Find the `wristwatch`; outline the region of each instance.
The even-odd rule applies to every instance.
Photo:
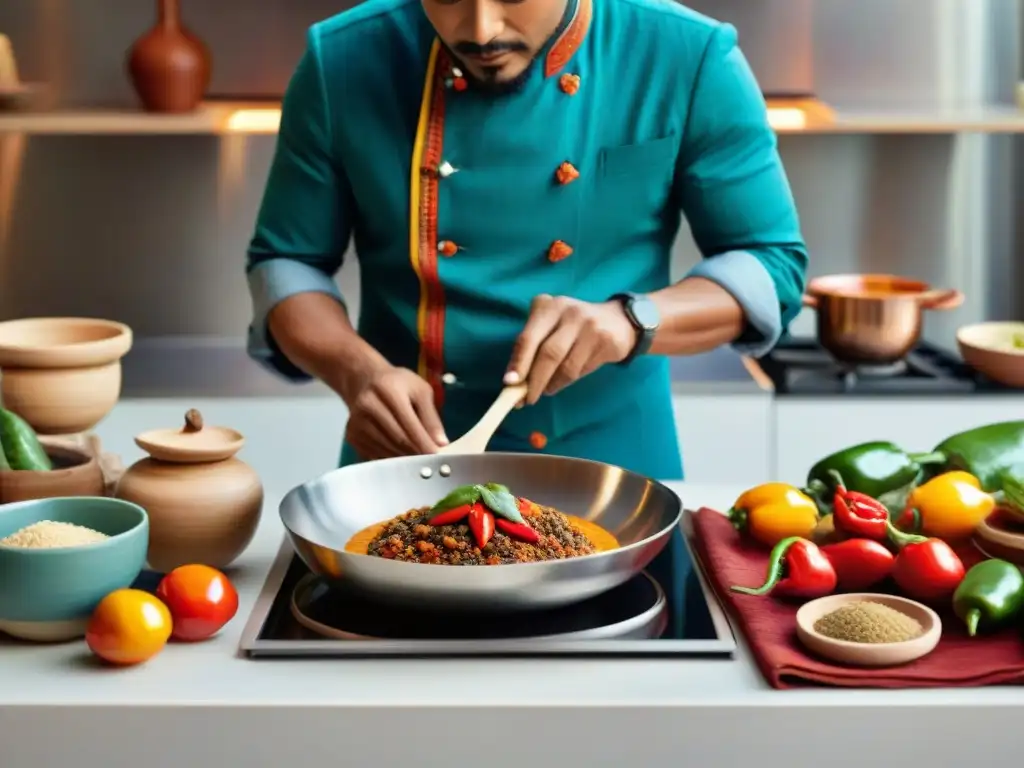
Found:
[[[614,295],[610,300],[620,302],[626,316],[637,332],[637,340],[632,350],[620,364],[627,364],[637,357],[646,354],[650,349],[653,343],[655,335],[660,326],[660,314],[655,304],[648,296],[635,293],[627,292]]]

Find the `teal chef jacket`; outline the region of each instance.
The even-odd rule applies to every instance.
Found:
[[[736,30],[667,0],[570,0],[562,23],[539,56],[519,91],[497,97],[475,90],[436,35],[417,0],[369,0],[309,29],[306,49],[286,92],[276,152],[248,256],[248,277],[255,308],[248,344],[253,356],[289,379],[309,378],[280,354],[267,330],[266,315],[280,301],[299,292],[322,292],[343,300],[333,278],[352,239],[362,272],[359,333],[394,364],[418,371],[432,386],[448,436],[454,440],[476,422],[498,393],[515,339],[525,324],[532,298],[543,293],[601,302],[622,291],[651,292],[669,285],[672,246],[684,215],[704,258],[690,273],[720,283],[744,308],[749,325],[734,347],[754,356],[769,350],[800,307],[807,261],[795,208],[759,87],[737,45]],[[662,480],[682,478],[666,358],[645,355],[626,365],[608,365],[557,394],[511,414],[490,447],[501,450],[550,452],[609,462]],[[359,461],[348,448],[341,462]]]
[[[600,302],[621,291],[651,292],[669,285],[670,255],[683,213],[705,258],[692,272],[725,286],[744,307],[750,325],[736,347],[755,356],[770,348],[799,308],[807,260],[794,205],[758,85],[737,46],[736,31],[668,0],[570,0],[565,18],[518,92],[498,97],[474,92],[437,38],[418,0],[369,0],[310,28],[306,50],[285,96],[278,145],[249,253],[248,276],[256,308],[249,341],[252,355],[291,379],[307,378],[281,355],[267,334],[266,315],[275,304],[297,292],[320,291],[342,299],[333,278],[353,237],[361,274],[360,334],[393,363],[419,371],[432,385],[449,438],[455,439],[476,421],[496,395],[516,336],[522,330],[532,298],[541,292]],[[666,359],[649,355],[624,366],[609,365],[561,392],[512,414],[496,440],[504,449],[555,452],[605,460],[664,479],[680,476]]]

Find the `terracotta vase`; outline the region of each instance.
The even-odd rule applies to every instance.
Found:
[[[148,512],[150,525],[148,563],[155,571],[166,572],[184,564],[202,564],[221,569],[229,565],[246,549],[257,529],[263,504],[263,489],[257,472],[234,456],[244,443],[243,435],[228,427],[204,427],[201,415],[194,408],[186,414],[184,428],[153,430],[137,436],[134,442],[150,455],[132,465],[118,481],[115,497],[139,504]]]
[[[190,113],[201,103],[210,81],[212,65],[209,53],[204,43],[182,25],[179,0],[157,0],[158,19],[156,25],[136,41],[129,53],[127,65],[133,85],[145,109],[150,112],[171,113]]]

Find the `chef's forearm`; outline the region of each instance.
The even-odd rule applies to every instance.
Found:
[[[650,296],[657,306],[661,317],[661,324],[649,353],[661,355],[687,355],[705,352],[735,341],[743,331],[745,324],[745,317],[743,309],[736,299],[726,290],[716,283],[702,277],[689,277]]]
[[[347,401],[354,382],[370,375],[375,371],[389,366],[388,361],[359,335],[352,325],[343,305],[330,295],[318,292],[307,292],[290,296],[279,303],[269,312],[267,325],[273,341],[282,353],[296,366],[311,376],[324,382]]]
[[[758,357],[771,350],[800,309],[806,271],[806,250],[801,242],[725,252],[703,259],[678,283],[652,295],[661,312],[662,324],[652,349],[655,354],[685,355],[708,351],[724,344],[731,344],[739,353]]]

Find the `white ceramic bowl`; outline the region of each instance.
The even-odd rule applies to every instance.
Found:
[[[1024,388],[1024,348],[1013,346],[1013,339],[1018,336],[1024,339],[1024,322],[987,322],[964,327],[958,330],[957,337],[960,354],[968,365],[994,381],[1009,387]]]

